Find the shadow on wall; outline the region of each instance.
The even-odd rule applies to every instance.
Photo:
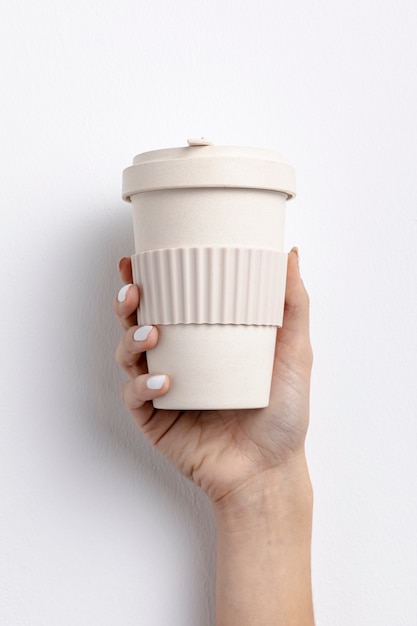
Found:
[[[92,444],[102,448],[96,452],[106,457],[109,453],[114,457],[112,464],[129,460],[144,472],[148,468],[152,477],[155,463],[162,462],[161,469],[168,470],[168,466],[163,469],[164,460],[144,441],[120,398],[120,390],[127,377],[118,367],[114,358],[114,350],[123,334],[112,308],[112,301],[121,285],[117,264],[120,257],[129,255],[133,248],[130,220],[118,217],[110,213],[105,220],[101,215],[93,227],[76,233],[73,241],[67,243],[72,247],[71,263],[61,269],[67,278],[67,290],[73,294],[67,300],[68,323],[77,334],[71,333],[73,343],[70,355],[72,362],[68,368],[72,378],[72,387],[75,416],[81,431],[78,435],[87,437]]]
[[[88,428],[90,437],[112,447],[112,452],[119,450],[123,458],[130,457],[141,471],[147,471],[156,480],[158,468],[165,475],[161,488],[187,490],[196,488],[189,481],[178,476],[169,463],[144,440],[120,398],[121,385],[128,379],[115,362],[114,351],[123,333],[113,311],[112,302],[122,284],[118,273],[117,264],[119,259],[132,253],[133,243],[130,215],[126,218],[112,214],[106,220],[101,219],[88,232],[88,236],[77,233],[75,247],[78,254],[72,256],[72,263],[65,270],[78,295],[68,300],[68,306],[73,308],[68,314],[73,328],[77,328],[77,336],[74,340],[72,374],[75,379],[78,397],[77,401],[81,428]],[[183,493],[186,501],[189,494]]]
[[[205,495],[194,485],[177,473],[171,466],[141,435],[120,398],[120,389],[127,377],[115,363],[114,352],[122,333],[112,307],[112,301],[121,285],[117,264],[120,258],[133,252],[131,214],[113,210],[107,212],[100,210],[94,223],[76,224],[77,232],[67,233],[59,251],[61,271],[66,288],[64,323],[66,330],[66,362],[63,366],[66,380],[63,392],[68,395],[63,404],[71,407],[65,427],[66,447],[73,459],[78,456],[96,482],[116,479],[116,486],[131,492],[141,488],[156,501],[142,504],[150,509],[152,516],[159,507],[168,510],[177,524],[190,528],[197,553],[194,565],[200,572],[194,571],[195,580],[204,583],[195,592],[199,613],[207,615],[212,613],[214,590],[215,534],[211,508]]]

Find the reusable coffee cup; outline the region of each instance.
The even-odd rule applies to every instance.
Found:
[[[269,402],[277,327],[282,326],[288,256],[283,251],[286,201],[295,195],[295,170],[276,152],[253,148],[215,146],[202,139],[188,141],[188,146],[147,152],[138,155],[123,173],[123,198],[132,203],[135,249],[132,259],[133,277],[140,290],[138,324],[159,326],[159,342],[155,348],[147,352],[148,369],[151,374],[169,374],[171,387],[165,395],[153,401],[154,407],[166,409],[233,409],[266,407]]]

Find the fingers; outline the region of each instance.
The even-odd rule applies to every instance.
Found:
[[[284,327],[288,330],[293,330],[309,334],[309,297],[300,275],[298,248],[293,248],[288,255],[288,262],[284,317]]]
[[[137,311],[139,304],[139,289],[133,282],[131,259],[124,256],[119,262],[119,269],[122,280],[125,284],[119,291],[113,302],[114,309],[121,325],[126,331],[117,347],[115,356],[118,363],[132,378],[122,389],[122,399],[130,411],[140,424],[145,423],[153,411],[151,400],[165,394],[169,388],[169,377],[163,374],[150,375],[147,371],[145,352],[155,347],[158,341],[158,328],[151,326],[137,326]]]
[[[117,346],[115,355],[117,363],[131,376],[134,377],[140,374],[144,374],[147,370],[146,361],[143,354],[145,351],[154,348],[158,340],[158,328],[151,326],[133,326],[128,329]]]
[[[143,423],[144,414],[143,407],[146,403],[166,393],[169,388],[169,378],[165,375],[155,375],[143,374],[131,380],[125,384],[122,390],[122,399],[134,417],[138,419],[139,423]]]
[[[139,290],[137,286],[130,283],[123,286],[119,291],[113,302],[113,307],[123,329],[127,329],[137,324],[137,309],[139,305]]]
[[[122,279],[124,283],[128,284],[133,282],[132,268],[131,259],[128,257],[124,257],[120,259],[118,266],[120,274]]]
[[[119,363],[133,378],[122,387],[122,400],[138,423],[141,428],[147,423],[154,413],[153,407],[150,401],[166,393],[169,388],[169,377],[164,374],[148,374],[144,350],[152,349],[158,341],[158,329],[151,326],[136,327],[129,328],[116,350],[116,358]]]
[[[137,309],[139,305],[139,290],[137,286],[133,285],[133,281],[131,259],[127,257],[124,257],[120,259],[118,266],[120,274],[122,279],[125,284],[119,291],[113,302],[113,307],[121,325],[125,330],[133,325],[137,324]]]
[[[313,358],[310,340],[309,325],[309,297],[300,275],[298,252],[297,248],[293,248],[288,255],[288,261],[284,317],[282,328],[278,329],[277,338],[277,358],[285,359],[290,354],[298,360],[310,367]]]

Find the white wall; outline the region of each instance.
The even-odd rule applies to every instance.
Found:
[[[10,626],[136,625],[209,626],[214,616],[214,525],[205,496],[180,477],[140,438],[118,396],[123,376],[112,359],[119,332],[110,303],[119,286],[116,264],[120,256],[132,252],[130,211],[120,198],[121,172],[137,152],[184,144],[187,137],[206,135],[218,144],[252,145],[280,150],[297,169],[298,198],[289,205],[287,244],[300,246],[303,274],[311,295],[315,364],[308,452],[315,493],[313,564],[315,607],[318,626],[416,626],[417,620],[416,446],[417,302],[417,14],[415,0],[228,1],[42,0],[3,3],[0,22],[1,280],[2,289],[0,431],[1,477],[0,623]]]

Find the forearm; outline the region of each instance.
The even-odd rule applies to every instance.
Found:
[[[311,589],[311,554],[312,490],[304,457],[302,455],[287,466],[262,473],[237,493],[225,498],[214,505],[217,528],[217,578],[216,583],[217,605],[217,626],[314,626]]]

